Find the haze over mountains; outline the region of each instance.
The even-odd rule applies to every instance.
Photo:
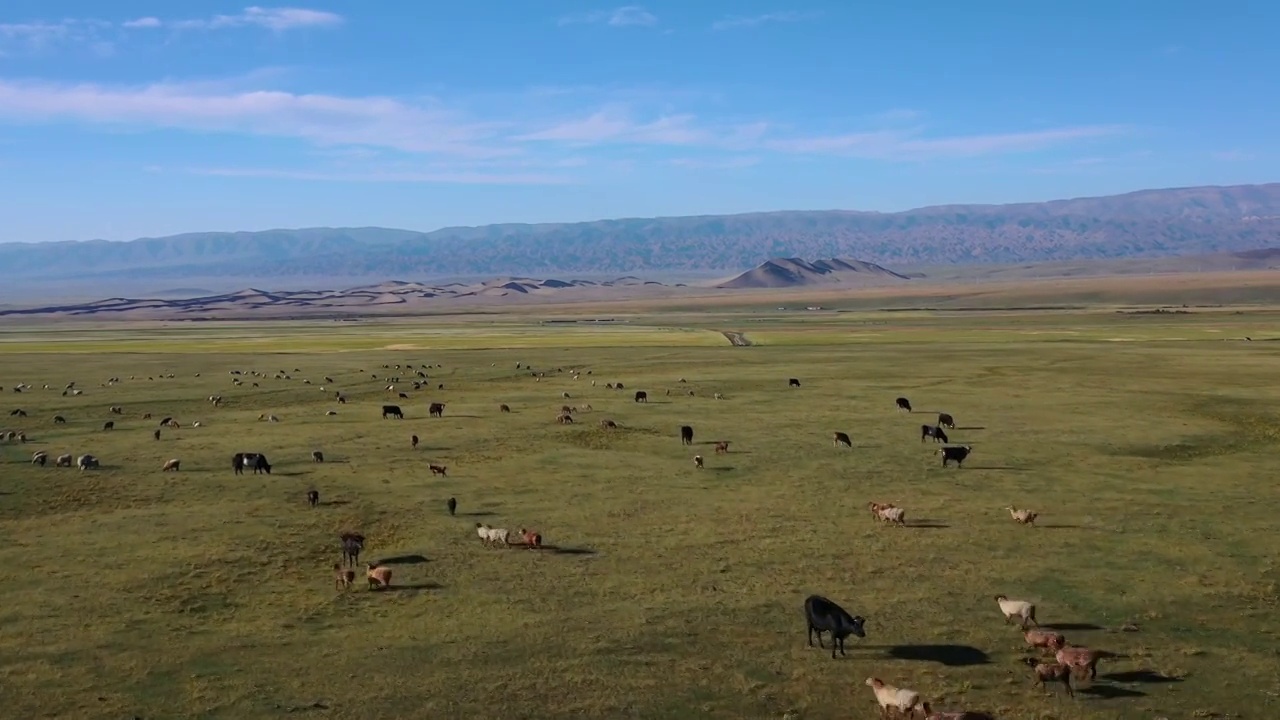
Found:
[[[1150,190],[1122,195],[1025,204],[937,206],[895,213],[844,211],[789,211],[716,216],[602,220],[593,222],[530,225],[508,224],[420,232],[378,228],[319,228],[254,232],[207,232],[124,242],[0,243],[0,281],[54,280],[156,282],[183,278],[412,277],[634,273],[707,270],[740,271],[773,257],[852,258],[889,267],[984,263],[1026,263],[1088,259],[1137,258],[1229,252],[1280,246],[1280,182],[1275,184]]]

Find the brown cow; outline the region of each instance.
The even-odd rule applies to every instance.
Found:
[[[522,528],[518,531],[522,537],[525,544],[529,549],[539,549],[542,545],[542,535],[533,530],[529,530]]]
[[[833,433],[832,437],[833,439],[833,445],[839,446],[852,447],[849,435],[843,432],[838,431]]]
[[[720,441],[715,443],[715,450],[716,454],[726,454],[728,451],[729,441]]]
[[[430,463],[429,468],[433,475],[438,475],[447,476],[447,466],[436,465]]]

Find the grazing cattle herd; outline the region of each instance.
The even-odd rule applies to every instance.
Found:
[[[1053,653],[1053,657],[1025,657],[1034,684],[1059,683],[1073,696],[1072,678],[1096,677],[1097,662],[1109,654],[1088,648],[1069,645],[1061,634],[1039,629],[1035,604],[998,595],[994,597],[1006,623],[1016,621],[1029,648]],[[810,595],[802,602],[810,647],[816,633],[819,647],[824,648],[823,633],[831,634],[831,658],[846,655],[845,639],[867,637],[867,618],[852,614],[833,601],[820,595]],[[975,711],[934,712],[917,691],[896,687],[874,676],[865,679],[883,713],[922,714],[935,720],[978,719],[991,716]],[[478,522],[473,526],[483,545],[496,548],[523,547],[531,550],[546,549],[541,532],[523,527],[515,531]],[[945,445],[934,452],[942,456],[942,466],[960,468],[972,451],[971,445],[951,445],[944,428],[957,429],[952,415],[939,412],[936,423],[920,425],[921,443],[930,438]],[[351,590],[366,538],[360,532],[346,531],[338,536],[341,561],[332,565],[336,589]],[[272,466],[263,452],[238,452],[232,456],[233,473],[271,474]],[[871,501],[866,504],[876,522],[906,527],[906,510],[891,503]],[[392,568],[370,562],[365,568],[369,591],[393,589]],[[1033,527],[1039,513],[1010,505],[1005,508],[1017,523]],[[575,412],[591,410],[589,405],[574,408],[564,404],[556,420],[569,425]],[[381,405],[381,418],[405,419],[405,414],[400,405]],[[101,467],[95,455],[82,454],[75,464],[83,471]],[[835,447],[854,448],[849,433],[836,431],[830,434]],[[694,427],[682,424],[678,430],[682,446],[693,446]],[[27,441],[26,431],[0,431],[0,439]],[[46,467],[50,454],[42,449],[32,455],[31,464]],[[427,409],[430,417],[441,418],[446,404],[432,401]],[[313,488],[306,493],[307,504],[314,509],[320,505],[320,492]],[[729,440],[704,443],[713,445],[716,455],[729,454]],[[431,474],[448,478],[446,465],[426,463]],[[179,458],[164,461],[161,471],[178,472],[181,466]],[[71,467],[72,454],[62,454],[54,460],[54,467]],[[907,397],[897,397],[896,409],[908,413],[914,412]],[[445,505],[450,516],[456,515],[459,500],[451,496]],[[613,420],[599,420],[601,430],[616,431],[619,427]],[[634,392],[634,403],[648,403],[648,394],[644,390]],[[383,377],[388,392],[393,392],[399,377]],[[231,371],[235,385],[244,385],[239,377],[257,372]],[[181,427],[173,417],[165,417],[160,426]],[[317,449],[311,453],[312,462],[324,462],[323,452]],[[27,417],[25,410],[13,409],[8,416],[19,419]],[[693,457],[695,468],[702,469],[705,462],[701,453]],[[122,406],[108,407],[109,415],[123,416]],[[390,373],[414,367],[383,365]],[[788,378],[788,388],[800,388],[799,378]],[[547,374],[529,370],[535,381],[541,381]],[[56,415],[52,422],[61,425],[67,422],[66,416]],[[209,397],[215,407],[222,406],[222,396]],[[108,420],[102,430],[113,430],[116,421]],[[609,389],[623,389],[623,383],[608,383]],[[507,403],[499,406],[500,413],[512,412]],[[277,416],[264,414],[259,418],[277,422]],[[410,444],[416,449],[420,438],[413,434]],[[344,399],[340,392],[333,397],[341,403]],[[426,379],[425,371],[417,370],[418,377]],[[291,378],[283,370],[276,377]],[[583,371],[571,371],[575,380]],[[161,437],[158,428],[153,434],[157,441]],[[332,377],[325,376],[326,383],[333,384]],[[426,385],[413,380],[415,388]]]

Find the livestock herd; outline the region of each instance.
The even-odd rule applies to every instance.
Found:
[[[1073,696],[1072,677],[1095,677],[1097,663],[1109,653],[1068,644],[1062,634],[1039,629],[1035,604],[998,595],[994,597],[1006,622],[1017,621],[1029,649],[1050,651],[1051,657],[1025,657],[1034,684],[1059,683]],[[831,656],[844,655],[846,637],[866,638],[866,618],[852,615],[835,602],[823,596],[811,595],[803,603],[810,647],[816,634],[819,647],[824,648],[823,633],[831,634]],[[981,720],[992,716],[981,711],[936,711],[914,690],[896,687],[874,676],[866,679],[884,716],[894,712],[913,716],[918,712],[930,720]],[[934,452],[942,457],[942,467],[960,467],[973,450],[970,445],[950,445],[945,429],[956,429],[953,416],[940,412],[935,423],[920,425],[921,443],[930,438],[945,445]],[[332,565],[335,588],[351,589],[356,576],[355,569],[367,538],[357,531],[346,531],[339,536],[340,561]],[[537,530],[497,528],[477,522],[474,531],[485,546],[544,549],[543,537]],[[272,466],[263,452],[238,452],[231,457],[234,473],[271,474]],[[906,525],[906,510],[893,504],[873,501],[866,504],[875,520],[895,525]],[[369,562],[364,570],[370,591],[392,587],[392,568]],[[1033,526],[1038,513],[1008,505],[1006,509],[1018,524]],[[386,391],[405,399],[408,395],[397,390],[401,377],[383,377],[369,372],[370,380],[386,385]],[[575,413],[592,409],[589,405],[577,407],[563,405],[555,421],[570,424]],[[30,439],[27,430],[0,430],[0,440],[25,443]],[[398,404],[381,405],[381,418],[403,420],[406,414]],[[244,386],[246,376],[265,378],[269,376],[256,371],[231,370],[233,385]],[[518,362],[515,366],[539,383],[549,372],[562,373],[566,370],[540,371]],[[101,467],[95,455],[82,454],[75,463],[82,471]],[[426,387],[427,369],[438,366],[421,365],[411,383],[416,390]],[[837,430],[831,435],[834,446],[852,448],[850,435]],[[682,446],[693,445],[694,427],[685,425],[678,429]],[[73,454],[60,454],[52,461],[55,467],[72,467]],[[50,459],[48,450],[35,451],[31,463],[43,467]],[[441,418],[447,405],[433,401],[428,410],[430,417]],[[163,463],[161,471],[180,471],[181,461],[176,457]],[[307,503],[314,508],[319,504],[320,492],[312,487],[306,494]],[[897,410],[914,413],[907,397],[896,398]],[[428,463],[431,474],[447,477],[447,466]],[[414,365],[382,365],[388,372],[415,370]],[[634,403],[648,403],[648,393],[642,389],[633,394]],[[182,427],[172,416],[160,420],[160,427]],[[450,516],[456,515],[458,500],[451,496],[446,504]],[[604,419],[598,424],[607,431],[619,428],[614,420]],[[714,442],[716,454],[728,453],[728,441]],[[24,409],[13,409],[9,416],[21,420],[29,416]],[[65,387],[63,395],[84,393],[72,383]],[[208,398],[213,407],[223,407],[222,395],[215,395]],[[110,406],[107,413],[118,417],[125,413],[121,406]],[[59,414],[51,419],[56,426],[67,424],[67,416]],[[11,389],[18,393],[34,390],[29,384],[19,384]],[[312,462],[325,462],[322,451],[312,451]],[[264,413],[258,419],[279,423],[279,417]],[[281,369],[273,378],[291,380],[291,374]],[[693,456],[696,469],[705,467],[702,455]],[[341,392],[332,393],[339,405],[348,402]],[[575,380],[592,371],[569,370]],[[800,388],[799,378],[788,378],[789,388]],[[624,384],[611,382],[605,386],[612,390],[623,390]],[[105,422],[103,432],[115,429],[114,420]],[[511,413],[510,405],[500,404],[499,413]],[[420,438],[413,434],[410,445],[416,449]],[[121,383],[117,376],[102,385]],[[325,376],[326,383],[334,385],[333,377]],[[561,399],[571,398],[569,392],[562,392]],[[160,440],[159,428],[153,434]]]

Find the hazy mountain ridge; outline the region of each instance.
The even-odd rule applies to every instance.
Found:
[[[57,278],[132,277],[155,279],[237,274],[249,277],[314,276],[395,276],[431,274],[582,273],[747,268],[763,257],[853,257],[884,265],[936,265],[966,263],[1014,263],[1221,253],[1280,245],[1280,183],[1261,185],[1146,190],[1123,195],[1007,205],[949,205],[892,213],[848,211],[787,211],[733,215],[620,219],[578,223],[512,224],[451,228],[425,232],[377,228],[316,228],[254,232],[207,232],[123,242],[0,244],[0,277],[38,275]]]

